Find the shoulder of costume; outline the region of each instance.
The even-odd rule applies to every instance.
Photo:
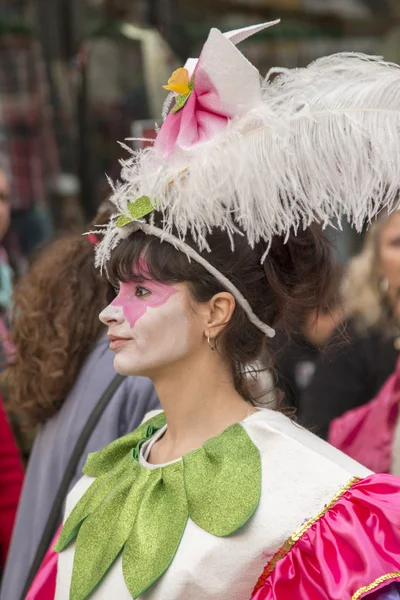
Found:
[[[149,419],[147,414],[145,419],[137,429],[130,433],[116,440],[98,452],[90,453],[83,469],[84,474],[93,477],[98,477],[105,474],[113,468],[123,459],[138,446],[142,440],[147,440],[156,431],[161,428],[166,424],[166,420],[164,412],[152,411]]]
[[[363,479],[351,481],[338,492],[319,514],[306,521],[298,531],[294,532],[267,564],[254,589],[252,600],[267,600],[286,598],[297,600],[312,598],[342,598],[357,600],[365,597],[370,592],[382,590],[394,582],[400,582],[400,478],[385,474],[373,474]]]
[[[400,479],[387,474],[375,474],[277,411],[264,409],[258,417],[251,418],[244,424],[250,436],[260,449],[260,453],[270,460],[280,460],[280,468],[283,478],[290,471],[294,477],[304,477],[304,487],[309,485],[309,478],[315,477],[316,469],[322,467],[327,479],[339,477],[344,479],[332,495],[327,497],[322,508],[312,515],[308,515],[304,523],[288,537],[279,549],[267,563],[254,589],[252,600],[292,599],[301,600],[320,597],[358,600],[365,597],[369,592],[382,589],[394,582],[400,582]],[[286,457],[292,462],[286,466]],[[288,491],[292,485],[288,481]]]
[[[343,470],[343,474],[347,473],[349,478],[353,476],[358,477],[366,477],[370,475],[371,471],[332,446],[279,411],[268,409],[261,409],[242,423],[244,427],[263,457],[264,455],[269,459],[276,453],[282,453],[282,442],[286,451],[292,450],[293,454],[298,457],[299,461],[305,460],[305,453],[307,453],[307,460],[316,459],[319,463],[325,462],[329,471],[329,464]],[[278,457],[281,462],[283,457]]]

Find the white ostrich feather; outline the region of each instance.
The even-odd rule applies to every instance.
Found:
[[[384,207],[391,211],[398,206],[400,185],[400,67],[379,58],[360,54],[342,53],[319,59],[304,69],[272,69],[262,83],[261,103],[244,116],[230,121],[225,131],[209,141],[175,153],[172,158],[164,159],[154,147],[131,152],[131,158],[122,162],[121,180],[113,185],[112,199],[117,209],[117,216],[111,220],[96,251],[97,265],[104,266],[120,240],[137,228],[145,228],[142,220],[121,228],[115,227],[118,215],[129,216],[128,205],[145,194],[164,218],[164,229],[158,237],[173,244],[173,234],[183,250],[182,242],[189,233],[197,244],[199,251],[208,250],[206,236],[214,228],[223,228],[232,239],[232,233],[239,230],[252,245],[263,239],[269,245],[276,234],[287,236],[291,230],[317,222],[325,226],[344,217],[358,230]],[[236,297],[254,323],[256,318],[246,302],[236,289]],[[268,336],[273,331],[265,324],[257,324]]]
[[[112,198],[119,214],[127,214],[127,204],[144,195],[149,196],[155,207],[164,214],[166,233],[175,228],[181,240],[189,233],[194,237],[200,250],[206,249],[206,234],[216,226],[231,232],[239,227],[252,245],[261,239],[269,243],[275,234],[283,234],[316,221],[325,225],[345,216],[358,230],[384,206],[392,209],[397,206],[400,183],[400,68],[379,58],[356,54],[338,54],[318,60],[305,69],[272,69],[263,83],[261,104],[240,119],[232,120],[225,131],[208,142],[196,146],[166,162],[153,148],[132,152],[131,159],[122,162],[121,181],[114,185]],[[98,262],[103,264],[123,233],[115,227],[115,218],[110,224],[104,240],[98,247]]]

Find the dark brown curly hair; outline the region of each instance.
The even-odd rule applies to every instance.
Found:
[[[12,336],[16,347],[15,358],[10,368],[9,387],[10,409],[20,414],[27,427],[32,427],[47,420],[59,410],[73,384],[82,365],[104,328],[97,317],[113,296],[113,290],[94,265],[94,247],[87,237],[79,234],[69,234],[52,242],[42,249],[26,274],[16,286],[14,297]]]

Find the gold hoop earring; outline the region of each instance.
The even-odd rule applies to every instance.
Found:
[[[213,344],[210,339],[210,336],[208,336],[207,339],[208,344],[211,351],[215,351],[217,349],[215,343]]]

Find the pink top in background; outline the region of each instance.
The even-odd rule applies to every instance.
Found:
[[[395,371],[380,390],[376,397],[368,403],[349,411],[332,421],[329,432],[328,442],[373,471],[387,473],[391,471],[393,438],[398,419],[400,396],[400,360]]]

